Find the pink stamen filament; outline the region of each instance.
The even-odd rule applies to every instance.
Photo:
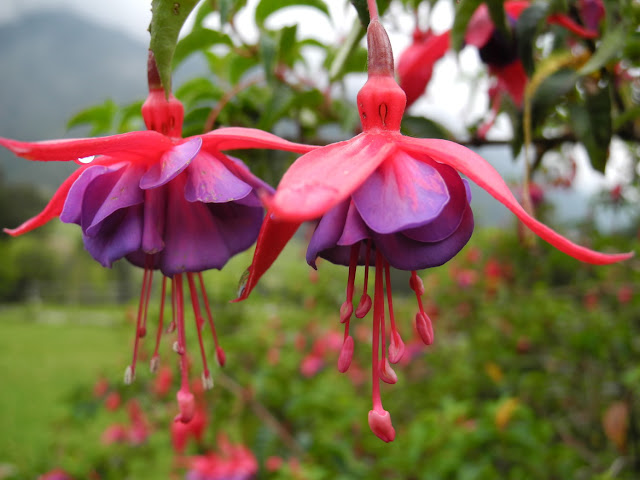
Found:
[[[162,335],[163,322],[166,291],[167,277],[163,275],[162,283],[160,303],[159,318],[154,351],[151,362],[151,368],[152,372],[157,371],[159,359],[159,347]]]
[[[140,338],[146,336],[146,329],[148,309],[149,302],[151,293],[153,276],[153,259],[152,255],[146,255],[146,269],[149,273],[148,274],[148,282],[146,288],[145,297],[144,308],[141,326],[139,333]]]
[[[137,314],[135,334],[132,363],[125,373],[125,383],[130,384],[135,377],[135,372],[137,361],[140,340],[146,333],[144,325],[146,324],[146,315],[148,304],[153,271],[149,268],[145,268],[143,278],[141,289],[139,305]],[[149,262],[147,259],[147,265]]]
[[[355,316],[358,318],[364,318],[369,311],[371,307],[371,299],[367,293],[368,289],[368,278],[370,261],[371,247],[371,240],[369,239],[367,243],[365,258],[365,267],[363,288],[363,292],[359,303],[356,309]]]
[[[188,390],[189,386],[188,371],[188,362],[186,352],[186,339],[184,319],[183,289],[182,278],[182,274],[176,274],[173,278],[173,290],[175,291],[174,300],[174,315],[177,325],[177,336],[178,336],[176,353],[180,354],[181,387]]]
[[[199,344],[203,367],[203,385],[205,389],[209,389],[211,384],[211,376],[208,367],[202,335],[202,327],[204,324],[204,320],[202,316],[198,299],[196,286],[193,277],[194,273],[187,273],[187,275],[193,311],[195,318],[196,328]]]
[[[390,321],[391,331],[389,353],[389,361],[394,364],[399,362],[404,353],[404,345],[396,325],[393,306],[391,285],[390,276],[390,268],[389,263],[385,260],[384,264],[387,299]]]
[[[374,299],[372,346],[372,398],[373,410],[382,413],[384,409],[381,402],[380,387],[379,349],[380,345],[380,326],[384,316],[384,300],[383,285],[382,281],[383,263],[382,255],[377,251],[376,258],[376,265]]]
[[[220,366],[224,366],[225,362],[225,355],[224,350],[220,347],[213,317],[211,311],[203,280],[202,273],[198,272],[200,287],[205,309],[207,313],[208,322],[211,330],[214,342],[216,349],[216,355]]]
[[[360,247],[360,241],[351,247],[350,263],[349,267],[348,280],[346,292],[346,299],[340,310],[341,323],[349,322],[353,309],[353,298],[355,279]]]

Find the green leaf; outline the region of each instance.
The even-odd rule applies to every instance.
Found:
[[[502,0],[489,0],[485,3],[487,3],[491,19],[496,28],[503,34],[505,38],[510,39],[511,37],[511,32],[508,25],[504,9],[504,4]]]
[[[409,136],[421,138],[435,138],[448,139],[453,138],[452,134],[442,125],[430,119],[424,117],[410,116],[405,115],[402,122],[402,133]]]
[[[575,88],[578,77],[574,70],[567,68],[562,68],[547,77],[541,82],[534,95],[532,101],[532,124],[534,128],[539,125],[549,110],[555,107],[559,104],[562,97]]]
[[[221,32],[203,28],[197,28],[179,41],[176,47],[173,58],[173,68],[175,68],[190,55],[196,51],[206,49],[214,45],[221,44],[232,46],[233,44],[229,36]]]
[[[121,108],[120,119],[117,128],[118,133],[124,133],[142,128],[138,125],[145,125],[142,119],[141,108],[144,102],[138,101]]]
[[[271,82],[274,77],[274,71],[277,59],[277,44],[274,38],[267,33],[263,33],[260,38],[259,49],[260,53],[260,57],[262,60],[266,81]]]
[[[584,105],[572,103],[569,107],[572,125],[577,137],[587,150],[593,168],[599,171],[604,172],[609,154],[609,147],[613,131],[611,117],[611,96],[610,87],[605,87],[591,94],[586,94]]]
[[[152,0],[152,18],[150,28],[151,39],[150,44],[150,49],[154,54],[162,85],[167,95],[171,92],[171,72],[172,60],[178,39],[179,33],[186,19],[199,0],[182,0],[178,1],[158,0]]]
[[[228,71],[229,78],[229,82],[232,86],[238,83],[243,75],[250,69],[258,64],[258,59],[254,56],[246,57],[235,55],[233,55],[231,59]]]
[[[608,62],[622,51],[625,45],[627,37],[625,29],[621,28],[620,28],[607,32],[598,46],[596,51],[586,63],[578,72],[581,75],[587,75],[602,68]]]
[[[201,4],[196,13],[194,24],[194,29],[202,27],[204,21],[208,15],[212,13],[215,9],[214,0],[204,0]]]
[[[329,77],[331,82],[338,80],[348,71],[354,71],[349,69],[349,65],[353,62],[356,52],[363,50],[359,46],[360,41],[366,33],[360,22],[356,20],[353,24],[351,30],[334,57],[329,64]],[[364,50],[365,59],[359,71],[363,72],[366,65],[366,50]]]
[[[451,37],[452,47],[455,51],[459,51],[463,47],[465,34],[469,21],[475,10],[484,2],[481,0],[462,0],[464,1],[457,2],[454,23],[451,32]]]
[[[535,69],[534,53],[536,37],[539,32],[545,23],[547,15],[547,6],[543,4],[535,4],[522,12],[516,24],[515,32],[518,50],[518,54],[528,76],[532,75]]]
[[[203,77],[196,77],[184,83],[176,91],[176,97],[182,101],[187,108],[192,108],[199,102],[203,100],[211,101],[212,100],[218,100],[224,93],[222,89],[213,83],[212,83],[210,79]]]
[[[79,112],[70,119],[67,124],[67,129],[86,124],[91,125],[90,136],[103,135],[111,132],[113,123],[118,109],[116,105],[112,100],[108,99],[103,104],[90,107]]]
[[[255,13],[255,21],[259,26],[263,25],[267,17],[277,11],[283,8],[293,6],[306,6],[314,8],[325,14],[328,18],[330,15],[328,8],[324,1],[320,0],[261,0],[259,4],[257,5]]]
[[[356,10],[361,25],[365,28],[368,26],[370,19],[367,2],[367,0],[350,0],[352,4]]]
[[[297,31],[297,25],[283,27],[279,32],[278,58],[280,62],[291,67],[298,57],[298,51],[299,53],[298,45],[296,41]]]

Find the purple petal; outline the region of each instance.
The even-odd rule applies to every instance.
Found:
[[[352,201],[345,201],[323,216],[311,239],[307,252],[307,263],[316,269],[315,262],[319,256],[335,264],[349,266],[351,257],[351,246],[366,239],[370,238],[370,234]],[[359,265],[365,263],[366,245],[362,242],[358,261]]]
[[[247,166],[240,159],[220,153],[219,155],[231,161],[231,165],[233,166],[232,172],[242,180],[251,186],[257,193],[265,192],[269,194],[274,194],[275,190],[272,186],[253,174]],[[226,164],[228,168],[230,165]]]
[[[436,218],[442,211],[449,200],[449,194],[444,180],[433,166],[419,161],[404,152],[398,151],[395,155],[381,164],[352,195],[354,202],[367,226],[377,233],[387,234],[422,225]]]
[[[169,276],[184,272],[195,272],[213,268],[221,269],[231,256],[249,247],[257,237],[262,220],[262,209],[244,206],[233,202],[218,204],[207,204],[199,202],[188,202],[184,196],[184,182],[180,181],[181,176],[169,185],[169,193],[165,242],[165,248],[160,254],[160,267],[165,275]]]
[[[240,179],[226,168],[219,160],[205,152],[202,152],[194,158],[191,165],[187,170],[187,183],[185,189],[185,196],[188,201],[192,202],[199,201],[207,203],[222,203],[244,198],[252,191],[252,187]]]
[[[165,185],[161,187],[147,190],[144,191],[144,214],[142,240],[141,250],[146,254],[153,254],[163,250],[165,245],[163,239],[165,230],[168,189]]]
[[[144,203],[144,196],[138,185],[140,177],[144,171],[144,167],[132,164],[115,172],[106,173],[95,178],[87,188],[82,201],[81,225],[84,232],[91,237],[98,231],[101,222],[117,210]]]
[[[310,240],[306,255],[306,261],[311,267],[316,268],[316,260],[320,253],[324,250],[335,247],[343,232],[350,203],[349,199],[342,202],[327,212],[320,220]]]
[[[99,230],[93,236],[83,235],[84,245],[93,258],[105,267],[111,267],[113,262],[127,255],[140,249],[141,242],[142,220],[142,205],[138,205],[123,209],[120,209],[101,222]]]
[[[137,187],[137,181],[142,171],[142,167],[133,166],[125,163],[120,163],[109,166],[99,165],[88,167],[73,184],[69,191],[60,218],[65,223],[75,223],[81,226],[84,233],[92,235],[96,225],[118,209],[127,207],[143,202],[142,192]]]
[[[169,149],[156,161],[152,163],[147,171],[140,180],[139,187],[142,189],[147,189],[156,188],[167,183],[174,178],[187,167],[198,153],[202,144],[202,140],[198,137],[194,137]]]
[[[433,166],[437,169],[444,180],[447,186],[451,200],[447,204],[440,214],[433,220],[419,227],[414,228],[402,231],[403,234],[412,239],[422,242],[437,242],[446,238],[452,234],[458,227],[462,219],[463,213],[469,201],[470,193],[467,182],[461,179],[458,173],[452,168],[446,165],[434,163]]]
[[[337,244],[341,246],[349,246],[355,244],[355,243],[365,239],[370,238],[370,233],[358,210],[353,202],[350,202],[348,211],[342,235],[338,241]]]
[[[442,265],[455,256],[466,244],[472,235],[474,226],[472,210],[467,206],[458,229],[449,237],[438,242],[424,243],[413,240],[399,233],[386,235],[373,233],[373,239],[375,244],[385,257],[392,267],[403,270],[418,270]]]
[[[69,223],[81,224],[83,200],[86,191],[90,183],[99,176],[110,172],[114,172],[126,167],[126,164],[122,163],[109,166],[97,165],[87,167],[73,183],[68,192],[60,217],[62,222]]]

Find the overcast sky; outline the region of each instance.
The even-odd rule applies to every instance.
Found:
[[[0,11],[0,23],[5,23],[14,20],[20,16],[34,11],[46,9],[70,9],[97,22],[117,28],[127,32],[131,35],[144,40],[148,40],[147,28],[151,17],[150,6],[151,0],[19,0],[2,0],[2,7]]]

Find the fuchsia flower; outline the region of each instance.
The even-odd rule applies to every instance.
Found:
[[[194,456],[187,459],[189,465],[189,469],[186,475],[186,480],[248,480],[254,477],[258,470],[258,464],[256,458],[250,450],[242,445],[234,445],[229,442],[227,438],[221,435],[218,439],[218,452],[210,452],[204,455]]]
[[[59,216],[63,222],[76,223],[81,227],[85,246],[94,259],[106,267],[122,257],[145,270],[138,311],[133,359],[125,374],[125,382],[130,383],[134,378],[140,337],[146,336],[147,313],[154,270],[160,270],[163,275],[159,324],[151,367],[155,372],[159,362],[158,349],[162,328],[167,277],[171,279],[173,316],[168,331],[178,330],[174,349],[181,357],[182,385],[178,393],[179,419],[186,422],[194,414],[193,396],[189,391],[185,332],[183,280],[185,276],[191,297],[203,366],[203,382],[210,387],[212,383],[202,338],[202,328],[205,322],[198,296],[202,299],[215,344],[218,363],[224,365],[225,355],[218,342],[201,272],[213,268],[221,269],[231,257],[253,245],[264,216],[259,194],[271,191],[270,187],[253,175],[241,161],[222,154],[222,149],[269,148],[306,153],[315,147],[292,143],[260,130],[241,128],[225,128],[189,138],[181,138],[184,111],[182,104],[171,95],[167,99],[161,86],[154,58],[149,54],[149,95],[141,111],[148,130],[98,138],[59,140],[32,143],[0,138],[0,144],[21,157],[42,161],[75,161],[82,164],[62,185],[42,212],[15,229],[4,230],[11,235],[21,235]],[[84,159],[94,156],[93,160],[83,164]]]
[[[400,87],[404,90],[407,100],[406,108],[413,104],[425,91],[433,73],[434,64],[448,52],[450,44],[450,35],[448,31],[438,35],[433,34],[431,30],[425,32],[416,27],[413,36],[413,43],[403,51],[399,58],[397,69]]]
[[[129,418],[129,425],[117,424],[110,425],[103,433],[101,439],[102,443],[109,445],[115,443],[126,443],[135,446],[145,443],[151,432],[151,429],[148,421],[144,415],[138,402],[134,400],[130,400],[127,405],[127,410]]]
[[[524,100],[524,93],[527,80],[527,76],[518,54],[517,44],[515,40],[515,26],[522,12],[532,5],[528,0],[509,0],[504,2],[504,8],[512,38],[507,38],[492,22],[487,4],[481,4],[476,10],[469,21],[465,37],[465,43],[477,47],[482,61],[487,65],[490,75],[494,80],[494,84],[490,87],[489,94],[491,105],[491,118],[480,127],[478,134],[482,139],[493,124],[500,107],[503,95],[508,95],[518,108],[522,107]],[[587,27],[582,26],[566,15],[556,13],[551,15],[547,19],[548,23],[560,25],[579,36],[583,38],[591,39],[598,36],[597,25],[602,17],[598,17],[598,6],[591,3],[598,3],[599,0],[585,0],[581,3],[580,10],[585,12],[583,17]]]
[[[38,477],[38,480],[74,480],[68,473],[61,469],[54,469]]]
[[[442,265],[456,255],[469,239],[474,228],[468,186],[458,173],[463,173],[507,207],[534,232],[560,250],[580,260],[597,264],[606,264],[630,258],[631,254],[603,254],[578,246],[528,215],[516,200],[499,174],[481,157],[465,147],[446,140],[413,138],[402,135],[399,129],[405,105],[405,94],[393,78],[393,56],[385,30],[372,12],[372,19],[367,32],[369,57],[368,80],[359,93],[357,101],[364,133],[346,141],[328,145],[300,157],[285,174],[274,196],[268,201],[269,211],[261,229],[252,265],[237,300],[245,299],[303,221],[320,219],[307,250],[307,262],[313,267],[318,256],[349,267],[345,301],[340,310],[340,317],[345,326],[344,340],[338,363],[339,370],[343,372],[349,368],[355,343],[348,331],[352,314],[355,273],[358,265],[365,265],[364,292],[355,311],[356,317],[365,317],[373,302],[367,293],[369,266],[375,264],[372,347],[373,408],[369,413],[369,425],[373,432],[384,441],[392,441],[395,436],[389,413],[382,407],[379,380],[395,384],[396,376],[390,365],[402,359],[404,346],[394,318],[389,267],[411,271],[410,284],[417,298],[416,328],[425,345],[433,342],[432,322],[424,309],[421,298],[425,288],[415,270]],[[387,317],[389,321],[389,344],[387,349]]]
[[[469,21],[465,37],[465,43],[477,47],[482,61],[488,66],[490,75],[496,79],[496,84],[492,87],[491,96],[494,109],[499,107],[500,95],[504,92],[510,96],[516,106],[521,107],[524,99],[524,94],[527,78],[523,65],[518,56],[517,46],[514,40],[506,38],[502,32],[496,28],[492,21],[486,4],[481,4],[476,10]],[[506,1],[504,5],[505,13],[513,33],[516,22],[522,12],[530,5],[528,1]]]

